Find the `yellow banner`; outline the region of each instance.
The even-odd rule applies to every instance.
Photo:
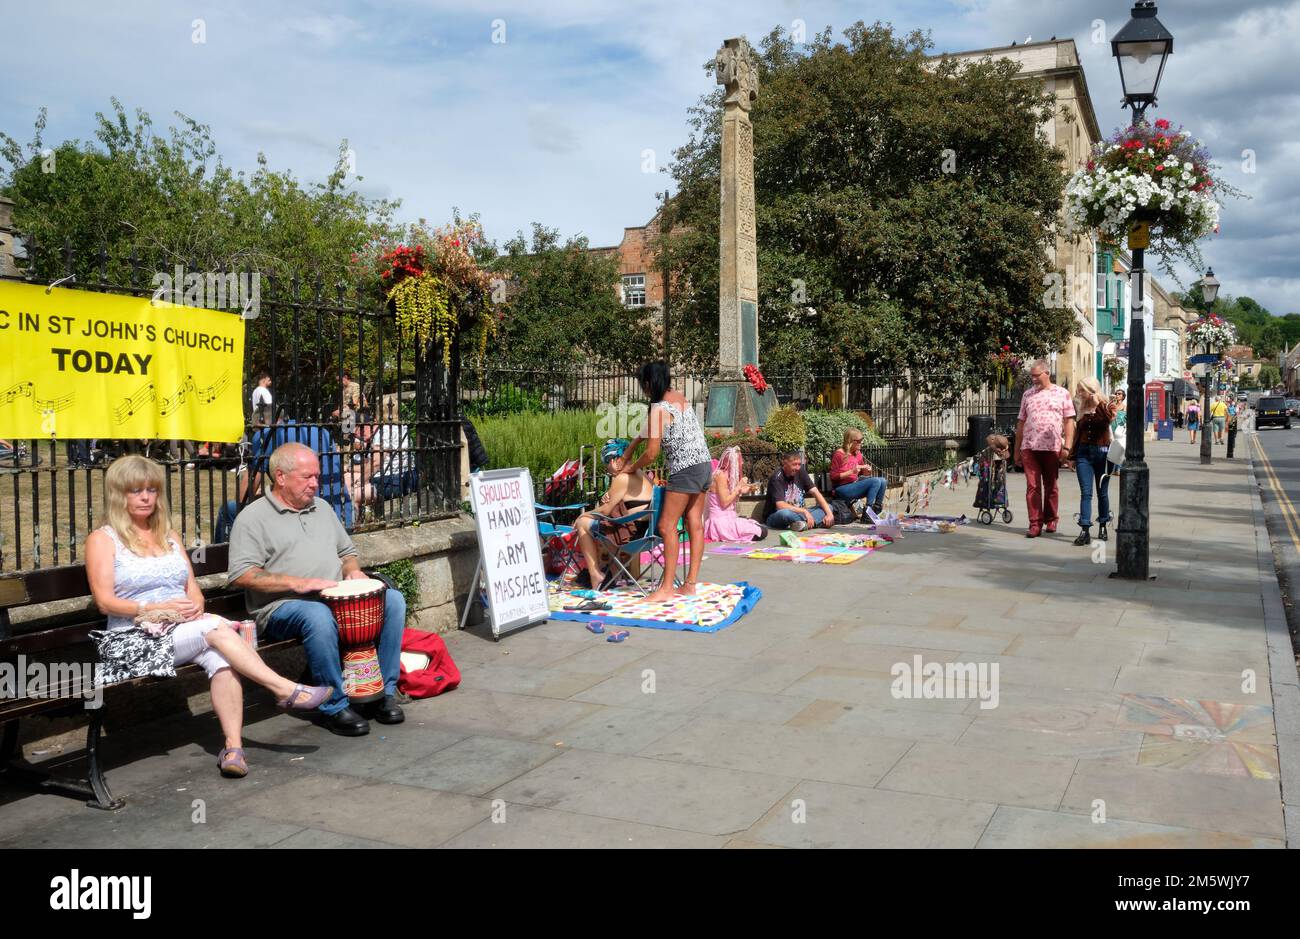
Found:
[[[244,320],[235,313],[59,287],[47,293],[45,287],[0,281],[0,438],[100,438],[179,439],[226,442],[238,441],[244,429],[242,384],[244,353]]]

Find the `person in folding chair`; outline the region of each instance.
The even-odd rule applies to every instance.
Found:
[[[650,512],[639,511],[650,508],[655,484],[639,469],[618,473],[611,468],[612,479],[608,490],[593,511],[581,514],[574,525],[586,567],[576,578],[575,586],[588,589],[597,584],[600,590],[611,589],[619,573],[612,568],[604,569],[601,543],[620,547],[643,537],[648,529]],[[607,440],[602,450],[602,460],[608,467],[623,456],[629,444],[625,438]],[[632,515],[639,515],[636,521],[619,524],[616,520]]]
[[[702,517],[712,480],[712,461],[701,426],[693,408],[682,393],[672,388],[669,370],[665,361],[643,363],[638,376],[643,391],[651,402],[645,428],[627,449],[627,454],[610,465],[613,472],[635,472],[652,463],[663,449],[669,474],[657,523],[663,546],[664,577],[658,588],[646,599],[659,602],[671,600],[677,595],[694,595],[704,542]],[[684,518],[691,547],[688,574],[680,587],[675,587],[679,545],[677,525]],[[635,462],[629,456],[643,440],[646,448]]]

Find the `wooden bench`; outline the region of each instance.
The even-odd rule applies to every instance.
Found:
[[[27,689],[29,695],[0,698],[0,780],[87,799],[87,806],[109,810],[121,807],[124,801],[112,797],[104,777],[99,748],[103,719],[103,697],[111,690],[155,683],[161,679],[146,677],[102,686],[98,704],[89,703],[71,682],[42,689]],[[11,610],[49,602],[90,597],[90,592],[84,564],[0,576],[0,662],[17,669],[19,656],[51,656],[55,662],[95,662],[95,645],[88,632],[104,628],[105,620],[91,602],[88,608],[63,615],[55,625],[12,624]],[[55,776],[22,760],[18,751],[19,719],[39,714],[74,714],[83,709],[91,712],[87,735],[87,779],[74,779]],[[247,618],[243,592],[222,586],[204,590],[206,610],[236,620]],[[196,576],[226,573],[228,545],[207,545],[201,555],[192,559]],[[261,653],[299,644],[296,639],[258,645]],[[196,663],[176,668],[177,676],[203,671]]]

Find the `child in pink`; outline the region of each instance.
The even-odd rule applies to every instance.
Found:
[[[731,447],[724,450],[718,460],[713,461],[713,477],[707,500],[706,515],[704,521],[704,534],[707,541],[740,542],[766,538],[768,529],[753,519],[738,516],[735,506],[740,496],[756,491],[757,487],[741,476],[742,459],[739,447]]]

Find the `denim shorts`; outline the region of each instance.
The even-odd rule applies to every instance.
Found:
[[[712,482],[712,461],[695,464],[671,473],[665,486],[666,491],[693,494],[705,493],[710,489]]]

